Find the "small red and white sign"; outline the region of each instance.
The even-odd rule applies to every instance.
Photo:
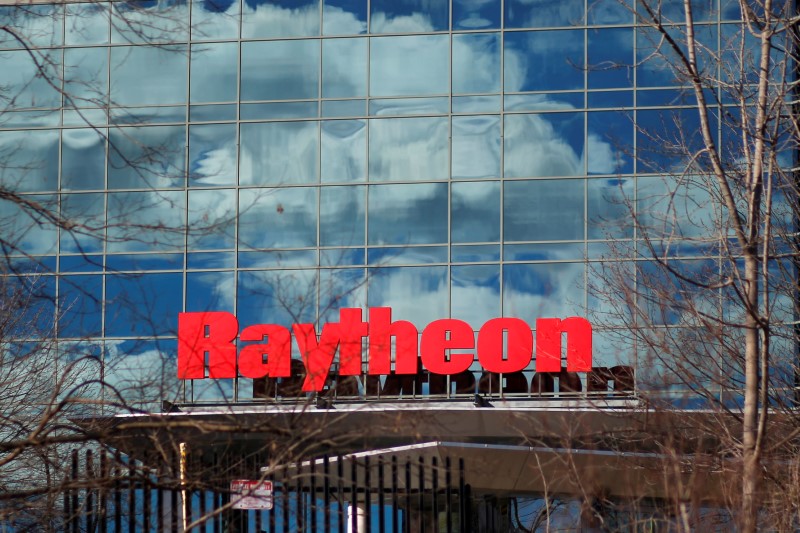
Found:
[[[247,509],[270,510],[273,508],[273,483],[269,481],[243,480],[232,480],[230,484],[231,499],[234,509]]]

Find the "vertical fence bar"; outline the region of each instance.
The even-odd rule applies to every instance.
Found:
[[[366,532],[361,533],[369,533],[371,526],[371,474],[370,457],[366,455],[364,465],[365,470],[364,481],[364,502],[365,514]]]
[[[463,533],[467,532],[466,525],[466,494],[464,470],[464,463],[463,458],[459,458],[459,486],[458,490],[459,500],[459,513],[460,531]]]
[[[432,505],[433,527],[434,533],[439,533],[438,522],[438,500],[439,478],[438,461],[437,457],[432,457],[431,465],[432,479]]]
[[[118,449],[116,450],[114,456],[115,465],[114,466],[115,475],[114,484],[114,519],[115,533],[121,531],[122,513],[121,509],[122,505],[122,485],[121,481],[122,473],[121,455]]]
[[[79,461],[78,450],[73,450],[71,457],[71,478],[73,488],[71,492],[71,504],[70,529],[75,533],[79,533],[79,522],[80,518],[79,507],[79,490],[77,487],[77,482],[79,474]]]
[[[344,493],[344,472],[343,457],[340,455],[337,456],[337,493],[338,533],[345,533]]]
[[[357,507],[358,492],[357,479],[357,463],[354,456],[351,463],[351,500],[349,504],[350,508],[350,528],[349,530],[355,533],[358,533],[358,522],[357,518],[358,514]]]
[[[425,485],[424,474],[424,457],[420,456],[419,459],[418,473],[419,477],[419,510],[418,514],[419,518],[419,533],[425,533],[424,512],[424,490]]]
[[[276,521],[278,493],[278,489],[277,480],[273,475],[271,478],[274,484],[273,487],[273,509],[268,511],[268,529],[269,533],[273,533],[277,531],[276,526]]]
[[[392,511],[392,533],[398,533],[399,527],[398,514],[399,510],[397,478],[398,474],[398,465],[397,458],[394,454],[391,458],[391,489]]]
[[[385,533],[385,520],[384,491],[385,487],[384,480],[384,462],[382,457],[378,457],[378,507],[379,529],[379,533]]]
[[[324,495],[323,520],[324,531],[328,532],[331,531],[330,508],[330,467],[329,458],[326,454],[323,459],[323,491]]]
[[[99,506],[99,523],[98,533],[106,533],[108,524],[107,523],[107,488],[109,480],[108,457],[106,451],[101,451],[99,457],[100,477],[101,481],[98,504]]]
[[[158,531],[165,531],[164,514],[165,511],[164,506],[164,498],[163,475],[160,471],[157,477],[156,500],[156,511],[157,515],[156,520],[156,526]]]
[[[309,489],[310,519],[310,530],[312,533],[316,533],[317,529],[317,509],[316,486],[316,460],[312,459],[311,458],[309,467],[310,471]]]
[[[465,517],[470,523],[465,522],[465,526],[463,530],[465,533],[469,533],[469,528],[471,524],[472,518],[472,500],[471,487],[468,483],[465,486]]]
[[[282,503],[282,527],[283,533],[289,533],[289,520],[290,508],[289,504],[290,494],[290,487],[288,477],[288,471],[283,468],[282,473],[283,484],[282,485],[284,493]]]
[[[143,485],[142,489],[143,507],[143,529],[146,533],[150,531],[151,519],[151,498],[150,473],[147,469],[143,469]]]
[[[446,491],[445,501],[446,523],[447,533],[452,533],[452,489],[451,487],[452,483],[451,460],[448,455],[445,459],[445,493]]]
[[[95,508],[94,493],[96,489],[96,483],[93,482],[94,475],[93,454],[91,448],[85,452],[85,470],[84,474],[87,485],[85,492],[85,501],[86,517],[85,521],[86,527],[86,531],[94,531]]]
[[[169,459],[170,466],[169,471],[170,478],[169,487],[169,515],[170,533],[176,533],[178,530],[178,523],[179,519],[178,510],[178,495],[180,494],[177,488],[176,482],[180,477],[180,466],[179,459],[174,450]]]
[[[302,472],[302,462],[297,464],[296,473],[296,478],[295,482],[296,490],[295,494],[296,506],[296,531],[301,533],[305,531],[305,513],[303,497]]]
[[[405,507],[404,528],[403,526],[404,533],[410,533],[410,521],[411,499],[411,462],[410,458],[406,458],[405,469],[405,484],[406,490],[405,501],[406,505]]]
[[[128,489],[128,531],[132,532],[136,530],[136,504],[135,500],[136,496],[135,487],[135,477],[136,475],[135,468],[130,457],[128,457],[128,481],[127,485]]]
[[[207,509],[206,508],[206,495],[207,497],[205,486],[198,491],[200,495],[200,516],[202,517],[206,516]],[[203,526],[202,530],[206,530],[205,526]]]

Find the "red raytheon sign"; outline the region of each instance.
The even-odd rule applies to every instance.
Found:
[[[322,391],[338,352],[338,375],[361,375],[363,371],[363,339],[367,339],[367,371],[368,375],[417,374],[419,361],[432,374],[453,375],[468,370],[476,358],[486,372],[508,374],[526,369],[535,355],[535,372],[540,373],[561,373],[562,338],[566,337],[566,371],[571,372],[589,372],[592,368],[592,325],[584,318],[538,318],[535,325],[535,353],[533,336],[530,325],[519,318],[494,318],[481,325],[476,341],[472,326],[465,321],[454,319],[437,319],[422,330],[421,337],[415,325],[403,320],[392,321],[390,307],[369,308],[369,318],[365,322],[360,308],[342,308],[338,323],[325,323],[319,336],[313,323],[293,324],[292,330],[276,324],[258,324],[245,327],[240,333],[237,318],[229,312],[197,312],[180,314],[178,332],[178,375],[179,379],[263,378],[291,377],[291,349],[292,333],[306,371],[302,391]],[[238,333],[240,341],[256,343],[243,346],[237,355],[235,342]]]

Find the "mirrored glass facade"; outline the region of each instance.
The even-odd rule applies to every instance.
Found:
[[[622,249],[634,254],[637,242],[628,207],[642,214],[644,223],[664,223],[663,208],[679,209],[675,232],[694,237],[716,213],[698,211],[692,201],[659,206],[664,181],[654,169],[670,168],[681,161],[635,129],[637,124],[659,126],[683,106],[671,70],[653,61],[636,66],[658,43],[619,2],[462,0],[182,0],[160,3],[72,4],[0,11],[2,23],[31,29],[30,54],[6,35],[0,43],[0,85],[7,88],[0,115],[1,182],[32,201],[52,204],[69,225],[19,214],[13,218],[13,257],[37,262],[36,272],[57,296],[57,335],[71,342],[104,343],[108,359],[129,358],[121,373],[150,361],[173,366],[178,311],[224,310],[237,314],[241,324],[335,321],[339,307],[391,306],[394,319],[408,320],[421,328],[434,319],[452,317],[469,321],[476,330],[490,317],[505,316],[522,318],[588,316],[604,311],[589,293],[593,270]],[[185,399],[253,398],[250,380],[186,384]],[[712,53],[721,36],[737,31],[714,0],[703,2],[699,36]],[[636,365],[636,347],[608,345],[598,330],[595,357],[605,366]],[[686,133],[698,132],[693,109],[682,113]],[[0,201],[4,215],[20,208]]]

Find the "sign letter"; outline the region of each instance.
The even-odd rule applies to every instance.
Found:
[[[233,342],[238,332],[238,321],[233,314],[225,312],[191,312],[178,314],[178,379],[205,379],[205,359],[208,354],[209,379],[236,378],[236,348]]]

